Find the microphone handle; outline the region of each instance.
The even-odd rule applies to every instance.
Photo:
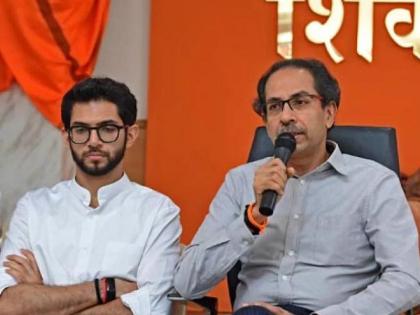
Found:
[[[263,195],[261,200],[261,204],[259,210],[260,213],[265,216],[271,216],[273,213],[277,198],[277,194],[275,191],[271,190],[264,190]]]

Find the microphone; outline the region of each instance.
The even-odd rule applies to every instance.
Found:
[[[294,151],[296,147],[296,142],[295,138],[291,133],[285,132],[278,135],[275,141],[274,150],[274,156],[282,161],[286,165],[290,157]],[[263,193],[260,207],[259,209],[260,213],[266,216],[271,216],[273,213],[277,198],[277,192],[270,190],[265,190]]]

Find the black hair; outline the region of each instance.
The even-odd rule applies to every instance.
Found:
[[[126,85],[109,78],[87,78],[75,84],[63,97],[61,107],[61,117],[63,125],[67,131],[70,127],[71,115],[74,104],[79,102],[84,103],[91,101],[105,100],[111,102],[117,106],[118,113],[124,124],[130,126],[135,123],[137,115],[137,100]]]
[[[340,88],[338,82],[330,73],[322,62],[314,59],[291,59],[287,60],[284,60],[274,63],[260,79],[257,86],[257,97],[253,103],[253,108],[256,113],[265,119],[266,115],[266,93],[265,95],[266,84],[271,75],[280,69],[289,68],[304,69],[311,73],[314,80],[314,87],[317,92],[322,98],[322,106],[324,107],[331,102],[335,102],[338,109],[340,101]]]

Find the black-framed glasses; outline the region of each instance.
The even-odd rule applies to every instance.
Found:
[[[126,128],[126,126],[120,126],[112,124],[106,124],[96,127],[91,127],[80,125],[73,126],[68,129],[68,133],[71,141],[76,144],[84,144],[88,142],[90,138],[92,130],[95,130],[99,139],[105,143],[110,143],[115,142],[119,138],[120,130]]]
[[[323,99],[321,96],[313,94],[308,94],[304,93],[299,95],[294,96],[286,100],[282,100],[277,98],[275,98],[268,100],[266,106],[266,110],[267,116],[274,116],[282,112],[284,108],[285,104],[288,104],[290,109],[298,112],[306,109],[313,99],[317,99],[321,100]]]

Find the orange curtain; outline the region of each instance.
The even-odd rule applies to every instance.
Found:
[[[110,0],[0,0],[0,91],[4,91],[15,81],[19,84],[38,109],[50,122],[58,127],[61,125],[60,112],[60,101],[64,93],[76,82],[92,73],[96,60],[99,46],[107,20]]]

